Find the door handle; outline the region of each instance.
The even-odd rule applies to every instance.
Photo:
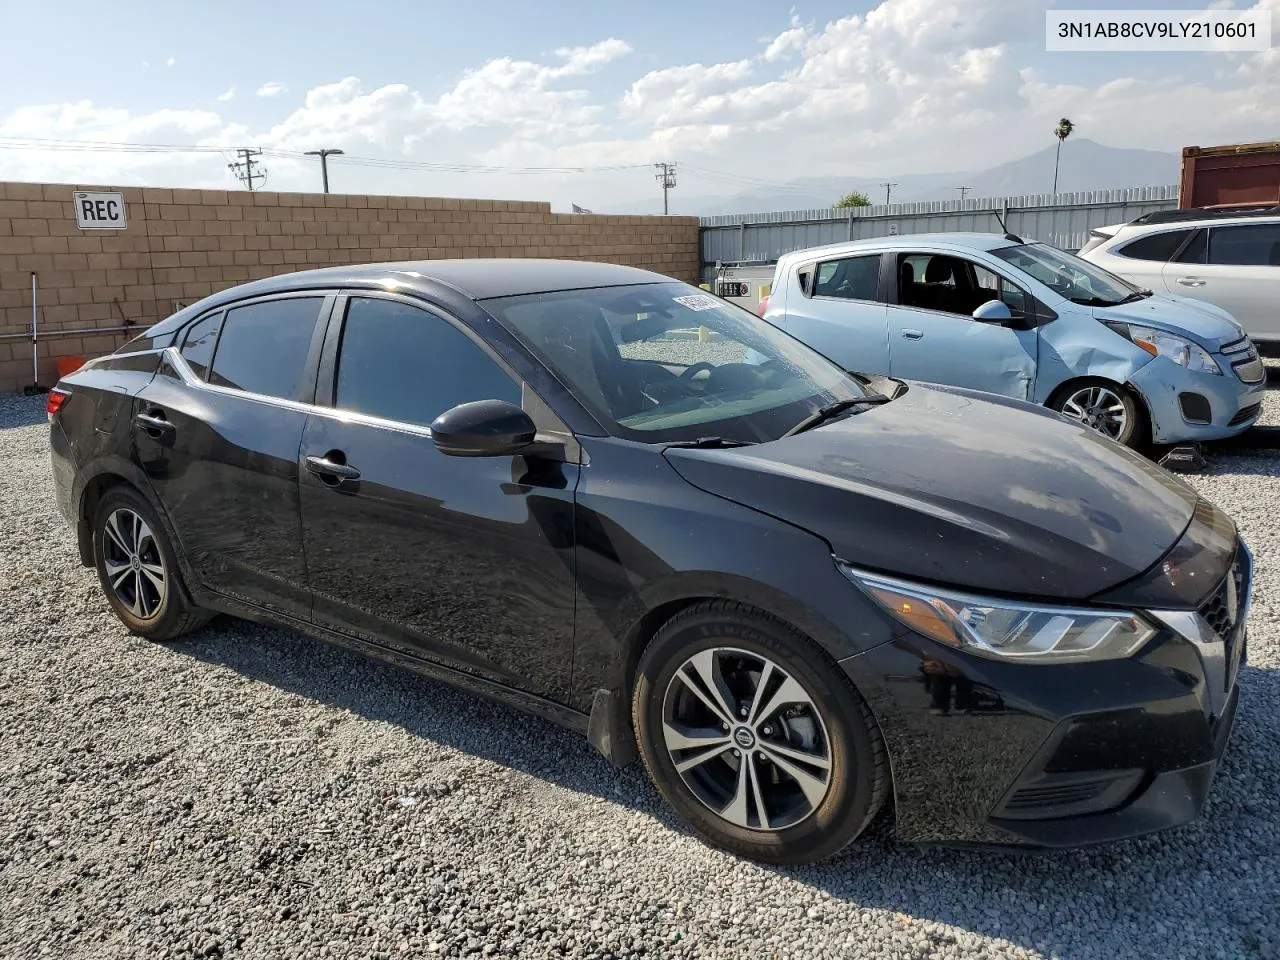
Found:
[[[1207,281],[1194,277],[1180,277],[1176,282],[1182,285],[1190,287],[1201,287],[1206,285]]]
[[[905,328],[901,330],[901,336],[906,339],[911,340],[921,340],[924,335],[922,330]]]
[[[339,481],[359,479],[360,474],[359,470],[345,463],[336,462],[326,457],[307,456],[305,460],[307,470],[323,479],[331,479]]]
[[[169,436],[176,432],[175,426],[166,420],[160,412],[150,414],[140,413],[135,416],[135,422],[149,434],[156,437]]]

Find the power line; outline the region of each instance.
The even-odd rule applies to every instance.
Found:
[[[320,158],[322,174],[323,194],[329,194],[329,185],[327,163],[327,158],[330,156],[342,155],[344,151],[340,149],[327,148],[305,152],[307,156],[317,156]]]
[[[884,182],[879,185],[885,187],[885,204],[888,205],[890,204],[891,191],[894,186],[900,185],[896,182]]]
[[[261,173],[255,173],[254,166],[261,164],[256,158],[262,156],[262,151],[258,149],[239,148],[236,152],[241,158],[240,162],[231,163],[227,165],[241,182],[245,183],[251,193],[255,188],[255,180],[260,180],[265,183],[267,173],[264,169]]]
[[[960,200],[963,201],[969,191],[973,189],[971,186],[957,186],[956,188],[960,194]]]

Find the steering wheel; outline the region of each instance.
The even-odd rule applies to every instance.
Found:
[[[770,387],[777,379],[787,376],[789,371],[779,359],[770,359],[756,366],[755,369],[763,384]]]
[[[679,381],[690,382],[699,373],[703,371],[713,372],[716,368],[715,365],[705,361],[695,363],[686,368],[678,377]]]

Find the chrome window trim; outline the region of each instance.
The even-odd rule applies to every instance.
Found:
[[[376,417],[361,413],[276,397],[210,383],[197,378],[178,348],[170,346],[158,352],[174,369],[182,383],[189,388],[230,396],[241,397],[255,402],[289,409],[306,414],[320,415],[342,423],[354,423],[428,439],[432,436],[430,427]],[[535,438],[536,442],[560,443],[566,446],[567,451],[579,452],[585,464],[585,451],[581,451],[575,436],[562,424],[564,431],[545,429],[539,431]],[[525,400],[527,396],[537,396],[523,379],[516,377],[516,383],[521,387],[522,408],[526,408]],[[537,405],[558,420],[553,411],[538,396]]]

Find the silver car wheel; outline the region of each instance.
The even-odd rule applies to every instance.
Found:
[[[163,606],[168,587],[168,577],[163,556],[147,523],[133,510],[122,507],[113,511],[106,519],[102,556],[107,580],[116,597],[133,616],[141,620],[153,619]]]
[[[711,648],[691,656],[679,667],[668,685],[663,702],[663,736],[671,761],[686,786],[706,807],[733,825],[751,830],[774,831],[790,827],[808,818],[821,804],[831,788],[832,764],[830,741],[821,711],[808,691],[776,663],[761,655],[736,648]]]
[[[1080,388],[1068,396],[1059,411],[1066,416],[1083,424],[1112,439],[1117,439],[1124,435],[1128,426],[1128,415],[1123,399],[1111,388],[1096,384]]]

